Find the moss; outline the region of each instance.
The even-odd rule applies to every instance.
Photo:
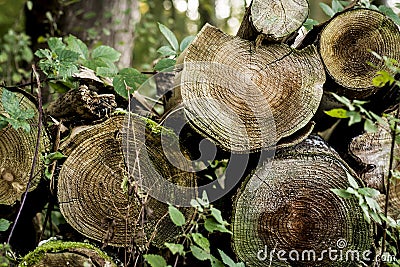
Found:
[[[47,252],[53,252],[51,253],[61,252],[65,250],[71,249],[82,248],[93,250],[101,257],[107,261],[113,263],[113,261],[106,253],[102,251],[98,248],[92,245],[87,243],[73,242],[51,241],[38,247],[33,251],[24,256],[18,266],[31,266],[37,264],[45,256]]]

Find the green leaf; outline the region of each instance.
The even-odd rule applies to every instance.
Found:
[[[179,210],[175,207],[171,205],[169,205],[168,209],[171,220],[176,226],[183,226],[185,223],[185,218],[181,211]]]
[[[313,19],[307,18],[307,20],[305,21],[303,25],[307,31],[310,31],[313,27],[314,26],[319,24],[319,22]]]
[[[365,198],[366,202],[370,209],[374,211],[375,212],[380,212],[381,210],[380,206],[379,205],[376,201],[375,199],[371,198],[372,197],[365,196]]]
[[[365,203],[361,205],[360,206],[363,212],[364,218],[369,224],[371,222],[369,213],[367,205]]]
[[[332,117],[337,118],[348,118],[347,111],[345,109],[339,108],[335,108],[337,109],[332,109],[328,111],[324,111],[326,114]]]
[[[176,65],[176,60],[168,58],[164,58],[164,59],[159,60],[154,67],[154,70],[158,71],[162,71],[170,68]]]
[[[27,8],[30,12],[31,11],[33,7],[33,5],[32,1],[28,1],[26,2]]]
[[[244,263],[236,263],[226,254],[222,251],[223,250],[218,249],[219,253],[224,264],[225,264],[230,267],[245,267]]]
[[[170,250],[173,255],[177,254],[178,252],[178,254],[183,256],[184,254],[185,256],[184,247],[182,244],[170,243],[167,242],[163,244]]]
[[[356,123],[361,122],[362,118],[359,112],[355,111],[347,111],[347,115],[349,116],[349,119],[350,117],[348,125],[350,126]]]
[[[394,76],[389,73],[386,71],[382,70],[377,72],[377,76],[374,77],[372,81],[372,84],[377,87],[382,87],[386,85],[387,83],[390,85],[392,85],[395,81]]]
[[[173,49],[174,49],[177,53],[179,49],[179,45],[176,37],[174,33],[164,25],[160,23],[158,23],[158,26],[161,32],[167,40]]]
[[[68,49],[77,53],[78,53],[81,58],[87,60],[89,57],[89,52],[87,47],[85,43],[84,43],[79,39],[74,36],[70,35],[69,35],[66,40],[67,46]]]
[[[377,127],[373,121],[369,119],[366,119],[364,123],[364,129],[367,133],[368,132],[372,133],[377,132],[378,128]]]
[[[166,261],[165,260],[162,256],[154,254],[147,254],[143,256],[150,265],[152,267],[166,267],[167,265]]]
[[[373,198],[379,196],[380,194],[381,193],[377,190],[373,188],[363,187],[365,188],[361,188],[357,191],[361,194],[365,196],[368,196]]]
[[[35,113],[33,109],[24,109],[20,106],[20,102],[16,94],[5,89],[3,89],[2,98],[2,103],[4,110],[8,113],[9,117],[2,116],[2,120],[7,122],[11,124],[14,129],[21,128],[28,132],[30,131],[30,125],[26,120],[34,117]]]
[[[370,111],[369,114],[370,112],[370,114],[378,123],[384,125],[382,124],[386,124],[385,123],[384,119],[380,116],[379,116],[376,114]]]
[[[172,49],[171,46],[164,46],[160,47],[157,51],[161,56],[170,56],[175,55],[173,56],[177,55],[177,52]]]
[[[330,189],[331,191],[340,197],[347,199],[351,198],[352,196],[352,194],[348,192],[344,189]]]
[[[114,62],[118,61],[121,55],[121,53],[117,51],[113,48],[108,46],[101,45],[93,50],[91,54],[92,59],[100,59],[112,62]]]
[[[199,260],[203,261],[208,260],[211,258],[211,254],[197,246],[193,245],[191,245],[190,247],[191,253],[192,251],[193,256]]]
[[[232,234],[232,232],[228,230],[224,224],[221,224],[218,222],[213,218],[207,218],[204,223],[204,226],[207,231],[211,233],[215,231],[226,233],[228,233]]]
[[[0,232],[2,232],[7,231],[11,224],[11,222],[5,219],[1,218],[0,219]]]
[[[398,15],[394,12],[392,8],[389,7],[384,5],[380,5],[379,7],[379,11],[381,12],[391,19],[398,25],[400,25],[400,19]]]
[[[49,47],[51,51],[56,52],[58,50],[64,50],[66,46],[62,41],[62,38],[58,37],[50,37],[47,42]]]
[[[208,239],[204,237],[201,233],[192,233],[191,235],[193,239],[194,242],[200,247],[205,250],[205,251],[210,252],[210,243]]]
[[[330,17],[333,17],[335,13],[331,8],[330,6],[324,3],[319,3],[320,8],[322,9],[324,13]]]
[[[369,214],[370,216],[376,223],[381,224],[382,224],[382,222],[380,216],[374,211],[370,211]]]
[[[180,51],[183,52],[190,44],[195,38],[195,36],[188,36],[184,38],[180,44]]]
[[[213,207],[209,210],[211,211],[211,215],[214,217],[217,222],[221,224],[225,225],[229,224],[224,220],[223,219],[221,213],[221,211]]]
[[[125,68],[120,71],[119,74],[114,77],[113,82],[114,90],[121,96],[127,99],[128,97],[128,89],[130,90],[130,93],[132,93],[137,89],[140,84],[144,83],[147,79],[147,77],[137,70],[133,68]],[[127,88],[127,86],[130,87],[130,88]]]
[[[346,172],[347,177],[348,181],[350,184],[352,188],[357,189],[359,188],[359,186],[356,180],[355,179],[350,173]]]
[[[331,93],[333,97],[341,103],[347,106],[351,111],[355,109],[350,100],[347,98],[343,96],[340,96],[334,93]]]
[[[64,155],[61,152],[57,151],[56,152],[48,153],[50,154],[46,155],[45,160],[45,164],[49,164],[53,162],[55,160],[57,160],[62,159],[68,157]]]
[[[211,265],[211,267],[225,267],[225,265],[218,259],[212,255],[211,256],[210,260],[209,258]]]
[[[197,209],[199,212],[203,212],[203,209],[199,202],[195,199],[192,199],[190,202],[190,203],[192,207]]]
[[[332,9],[334,13],[337,13],[343,11],[344,8],[338,0],[333,0],[332,3]]]

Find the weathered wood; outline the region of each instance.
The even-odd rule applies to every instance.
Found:
[[[333,149],[329,148],[320,137],[312,136],[300,144],[289,148],[277,151],[275,159],[269,162],[264,162],[243,184],[235,200],[233,223],[233,246],[237,256],[249,266],[354,266],[355,261],[333,261],[327,256],[320,258],[323,250],[338,249],[340,240],[345,240],[346,244],[342,251],[352,250],[363,251],[370,249],[372,242],[372,227],[364,220],[362,210],[355,199],[343,199],[331,191],[332,188],[346,188],[350,186],[346,175],[352,175],[361,184],[356,175],[339,156]],[[298,251],[300,261],[290,260],[289,253],[293,250]],[[310,255],[308,260],[307,255],[302,259],[303,251],[313,250],[318,261]],[[286,261],[277,259],[278,250],[284,250]],[[256,258],[259,251],[263,252],[258,256],[265,259]],[[274,249],[273,258],[269,255]],[[263,254],[266,248],[268,253]],[[291,254],[295,258],[297,254]]]
[[[300,51],[294,50],[286,45],[272,44],[256,47],[253,42],[230,36],[211,26],[206,24],[186,51],[183,61],[184,67],[177,80],[180,86],[180,91],[188,120],[194,128],[226,150],[240,153],[274,147],[278,141],[293,134],[307,125],[318,107],[322,94],[322,86],[325,80],[325,76],[321,61],[315,47],[310,46]]]
[[[349,151],[354,157],[362,162],[367,167],[361,175],[361,177],[368,186],[377,189],[383,193],[377,200],[381,207],[384,208],[387,190],[386,186],[389,172],[391,147],[392,143],[392,133],[386,118],[384,118],[385,123],[377,125],[378,131],[374,133],[365,133],[353,139],[349,147]],[[390,186],[389,193],[388,214],[396,219],[400,216],[400,183],[394,178]],[[400,146],[395,142],[393,161],[393,166],[394,170],[400,170],[399,162],[400,152]]]
[[[308,1],[306,0],[295,1],[289,0],[278,1],[272,0],[253,0],[249,7],[247,9],[243,20],[237,34],[241,38],[249,40],[256,40],[258,36],[262,35],[268,40],[277,41],[281,40],[289,36],[298,30],[306,20],[308,15]]]
[[[60,171],[58,185],[58,195],[60,210],[69,224],[82,234],[90,238],[113,246],[146,248],[152,240],[154,245],[159,246],[179,234],[180,230],[170,220],[168,214],[168,205],[158,201],[148,194],[157,188],[146,187],[143,181],[154,181],[155,172],[172,183],[182,186],[196,187],[195,174],[186,172],[172,165],[164,153],[172,153],[168,156],[178,159],[177,155],[180,151],[169,151],[161,146],[161,134],[170,145],[177,142],[177,137],[170,132],[150,121],[131,113],[130,127],[134,130],[136,141],[132,141],[132,150],[130,156],[133,161],[123,155],[122,146],[124,122],[124,116],[112,117],[103,123],[89,127],[78,132],[59,148],[68,156]],[[184,169],[188,169],[187,162],[174,162]],[[188,209],[182,209],[188,219],[192,211]],[[158,186],[153,182],[152,187]]]
[[[37,140],[38,112],[36,106],[25,97],[19,94],[16,94],[20,102],[21,109],[33,109],[36,115],[31,119],[27,120],[30,125],[30,132],[27,132],[20,128],[16,130],[10,125],[0,131],[0,204],[11,205],[20,199],[26,188],[29,178]],[[29,192],[35,189],[41,177],[43,165],[42,159],[38,158],[36,167],[34,171],[34,175]],[[45,134],[41,139],[39,150],[40,152],[44,151],[49,142]],[[4,107],[0,104],[0,113],[4,112]],[[0,87],[0,95],[2,95],[4,89]]]
[[[99,94],[89,89],[86,85],[82,85],[77,89],[72,89],[49,105],[46,110],[48,114],[55,118],[64,120],[65,121],[81,121],[83,120],[92,122],[103,118],[111,113],[117,106],[114,94]]]
[[[343,12],[334,17],[325,27],[321,33],[320,37],[319,48],[321,56],[327,72],[333,81],[342,87],[337,89],[337,92],[352,98],[365,98],[377,92],[380,89],[373,86],[372,81],[378,70],[387,70],[391,73],[393,73],[384,66],[384,62],[376,58],[370,51],[374,51],[380,55],[400,61],[400,31],[393,21],[379,12],[367,9],[355,9]],[[369,62],[373,63],[377,68],[370,65]]]
[[[100,266],[117,267],[115,263],[107,254],[96,247],[87,243],[70,242],[52,241],[38,247],[33,251],[26,255],[21,261],[19,266],[36,267],[47,267],[70,266],[85,266],[89,264],[91,266]]]

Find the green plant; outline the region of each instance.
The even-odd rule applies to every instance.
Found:
[[[183,39],[179,45],[179,43],[174,33],[164,25],[158,22],[159,29],[170,45],[161,46],[157,51],[160,55],[162,57],[153,68],[157,71],[161,71],[170,68],[176,64],[176,57],[185,50],[188,45],[192,42],[195,37],[193,36],[188,36]]]
[[[0,130],[6,128],[10,124],[13,128],[17,130],[17,129],[21,128],[27,132],[31,131],[30,130],[30,123],[26,120],[33,118],[35,114],[33,109],[23,109],[20,104],[19,100],[15,94],[3,88],[2,96],[1,100],[4,111],[0,115]]]
[[[197,259],[201,261],[209,261],[212,267],[216,267],[221,266],[240,267],[245,265],[242,263],[235,263],[226,253],[219,249],[218,251],[220,259],[211,254],[211,245],[209,239],[203,235],[204,232],[211,234],[214,232],[219,232],[233,234],[227,227],[229,224],[222,218],[221,211],[219,210],[209,203],[207,195],[204,190],[201,198],[192,199],[191,204],[196,211],[194,216],[190,219],[189,223],[186,222],[186,219],[180,210],[170,204],[169,209],[169,214],[170,218],[175,225],[182,228],[183,234],[176,239],[182,242],[170,243],[165,243],[166,248],[168,248],[172,254],[176,256],[175,267],[177,263],[178,257],[184,257],[190,253]],[[162,256],[153,254],[148,254],[143,256],[152,267],[163,267],[170,266]],[[189,226],[184,230],[185,225]]]
[[[26,69],[27,65],[31,62],[33,58],[33,54],[30,48],[30,37],[23,33],[18,33],[10,29],[0,40],[0,75],[6,83],[19,83],[26,80],[30,77],[30,71]]]

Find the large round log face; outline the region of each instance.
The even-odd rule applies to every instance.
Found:
[[[337,155],[333,155],[329,150],[304,154],[296,147],[292,149],[287,149],[287,154],[281,154],[270,164],[264,164],[251,176],[246,184],[242,189],[236,200],[233,228],[233,244],[238,257],[250,266],[266,266],[271,260],[272,266],[353,266],[355,260],[346,262],[346,258],[335,259],[325,254],[329,249],[344,253],[350,250],[356,250],[362,259],[362,253],[371,249],[371,226],[364,220],[362,211],[355,199],[343,199],[333,193],[330,189],[335,188],[345,188],[349,186],[346,173],[351,171],[340,160]],[[279,257],[278,251],[282,251]]]
[[[26,120],[30,126],[30,131],[28,132],[20,128],[16,130],[10,125],[6,126],[4,129],[0,130],[0,204],[11,205],[20,199],[26,188],[29,178],[36,145],[37,133],[38,113],[35,105],[22,95],[16,94],[22,110],[31,109],[35,111],[35,116],[31,119]],[[30,191],[35,189],[41,177],[43,164],[39,157],[37,163],[33,176],[33,179],[31,183]],[[38,150],[41,152],[45,150],[45,146],[49,144],[46,136],[42,136]],[[4,108],[0,104],[0,113],[4,113]],[[0,87],[0,96],[2,95],[3,89]]]
[[[346,88],[355,91],[356,97],[367,97],[377,90],[372,83],[372,79],[375,77],[378,70],[385,69],[383,62],[379,60],[370,52],[371,50],[382,56],[386,56],[400,61],[400,32],[396,24],[383,14],[375,11],[364,9],[357,9],[344,12],[334,17],[326,26],[323,30],[320,37],[320,51],[322,59],[327,71],[334,81]],[[378,68],[371,66],[369,62],[377,66]]]
[[[195,128],[227,150],[238,152],[256,151],[274,146],[281,139],[291,135],[306,125],[317,109],[322,96],[322,85],[326,79],[320,59],[315,47],[311,46],[301,51],[296,51],[285,45],[273,44],[256,47],[253,42],[227,35],[207,24],[188,48],[184,58],[183,70],[178,80],[187,117]]]
[[[159,171],[158,175],[173,183],[183,186],[195,186],[194,174],[184,172],[168,163],[168,160],[159,148],[160,144],[159,136],[162,132],[157,132],[155,128],[146,129],[146,120],[133,115],[130,126],[136,131],[137,142],[132,144],[132,149],[140,154],[132,153],[131,156],[135,158],[136,170],[128,169],[125,161],[132,162],[125,158],[122,149],[122,140],[124,124],[124,116],[113,117],[105,122],[82,131],[69,141],[70,146],[66,145],[61,148],[68,156],[60,172],[58,187],[58,196],[60,204],[60,209],[68,223],[81,233],[93,239],[110,245],[127,247],[134,244],[141,249],[147,247],[151,241],[157,246],[161,246],[165,242],[178,234],[179,230],[170,220],[168,214],[168,205],[153,198],[149,195],[150,187],[143,188],[139,183],[141,179],[150,180],[152,175]],[[171,144],[177,138],[172,136],[166,137]],[[184,213],[189,217],[192,211],[184,208]],[[148,152],[148,157],[144,157],[144,151]],[[158,186],[152,183],[153,188]],[[143,175],[138,177],[133,176]]]

